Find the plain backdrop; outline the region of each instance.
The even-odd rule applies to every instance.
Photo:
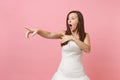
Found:
[[[77,10],[81,11],[84,17],[85,27],[85,31],[90,34],[91,46],[91,50],[90,54],[84,54],[83,59],[83,63],[85,70],[86,73],[90,79],[91,80],[120,80],[120,46],[120,35],[119,37],[120,31],[120,4],[119,6],[120,1],[118,0],[0,0],[0,80],[51,80],[51,79],[53,75],[56,71],[59,65],[61,58],[61,51],[60,40],[58,40],[46,39],[37,35],[28,39],[25,38],[25,34],[27,30],[24,29],[24,26],[28,26],[29,28],[47,30],[45,31],[55,32],[63,30],[67,29],[66,28],[66,17],[69,11],[73,10]]]

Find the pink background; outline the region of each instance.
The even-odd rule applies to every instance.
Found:
[[[37,35],[28,39],[25,38],[25,34],[26,30],[24,29],[24,25],[31,26],[31,28],[37,28],[50,31],[55,32],[66,29],[65,25],[66,17],[67,13],[72,10],[78,10],[82,12],[84,17],[86,33],[87,31],[90,35],[91,41],[91,46],[92,46],[90,54],[85,54],[83,57],[83,62],[85,69],[86,73],[90,78],[92,80],[120,80],[120,46],[120,35],[119,37],[120,31],[120,4],[119,6],[120,1],[118,0],[1,0],[0,3],[0,80],[51,80],[52,77],[54,73],[55,73],[60,61],[61,55],[61,51],[60,40],[51,40],[40,37]]]

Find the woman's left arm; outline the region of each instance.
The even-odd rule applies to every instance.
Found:
[[[78,39],[74,37],[73,38],[73,39],[75,42],[84,52],[89,53],[91,48],[90,42],[90,38],[88,33],[87,33],[85,38],[84,41],[85,42],[83,42]]]

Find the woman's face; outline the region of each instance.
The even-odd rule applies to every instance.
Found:
[[[69,13],[68,20],[68,24],[71,31],[74,32],[76,31],[76,29],[78,22],[78,17],[76,13],[71,13],[70,15]]]

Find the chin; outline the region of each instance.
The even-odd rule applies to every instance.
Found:
[[[76,30],[74,29],[72,30],[70,31],[72,32],[76,32]]]

